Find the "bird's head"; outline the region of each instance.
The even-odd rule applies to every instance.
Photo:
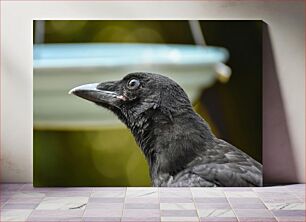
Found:
[[[136,140],[146,157],[150,168],[150,173],[152,178],[156,177],[154,169],[155,164],[159,165],[159,171],[168,173],[179,171],[195,157],[201,140],[205,137],[212,137],[208,128],[201,118],[193,112],[192,106],[184,90],[175,82],[167,77],[157,74],[138,72],[129,74],[120,80],[82,85],[71,90],[70,93],[85,99],[110,110],[118,116],[121,121],[125,123],[132,132]],[[185,153],[188,149],[188,155]]]
[[[113,81],[89,84],[79,86],[71,90],[70,93],[93,102],[114,112],[123,122],[129,126],[135,121],[137,121],[139,116],[143,116],[147,113],[158,113],[165,116],[167,118],[171,119],[173,114],[179,110],[190,109],[191,105],[187,96],[183,89],[175,82],[167,77],[157,74],[139,72],[135,73],[131,73],[127,75],[122,79],[118,81]]]

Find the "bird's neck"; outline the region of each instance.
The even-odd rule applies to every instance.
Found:
[[[161,175],[173,175],[182,170],[201,153],[204,152],[208,144],[213,141],[213,135],[204,120],[191,110],[187,112],[177,115],[173,115],[173,119],[171,120],[163,115],[159,115],[158,113],[153,113],[149,119],[147,115],[143,116],[140,115],[137,120],[133,125],[128,126],[131,130],[137,142],[141,148],[148,162],[150,170],[151,177],[153,181],[162,177]]]
[[[127,126],[131,131],[136,141],[141,148],[148,162],[150,169],[154,163],[155,154],[154,147],[155,142],[156,138],[155,137],[154,130],[155,124],[151,117],[149,118],[145,115],[141,114],[135,120],[126,123]]]

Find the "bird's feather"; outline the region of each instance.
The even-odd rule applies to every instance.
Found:
[[[80,86],[71,92],[85,99],[90,100],[103,107],[113,111],[118,117],[131,131],[140,147],[148,162],[153,186],[203,186],[207,187],[222,186],[262,186],[262,165],[245,153],[234,146],[214,136],[205,120],[197,114],[194,111],[188,97],[182,88],[174,81],[164,76],[157,74],[139,72],[129,74],[121,80],[97,84],[97,89],[91,88],[87,90]],[[133,84],[129,87],[131,81],[137,85]]]

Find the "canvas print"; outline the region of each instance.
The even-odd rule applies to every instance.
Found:
[[[262,164],[262,21],[183,21],[151,20],[110,21],[38,20],[33,22],[34,32],[33,60],[34,84],[34,186],[145,186],[168,187],[255,187],[263,185]]]

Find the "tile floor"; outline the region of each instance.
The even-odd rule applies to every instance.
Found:
[[[112,222],[121,221],[181,221],[192,222],[196,221],[211,222],[215,221],[264,222],[286,222],[305,221],[305,185],[301,184],[284,186],[256,188],[132,188],[98,188],[94,187],[72,188],[33,188],[32,184],[1,184],[1,221],[92,221],[108,221]]]

